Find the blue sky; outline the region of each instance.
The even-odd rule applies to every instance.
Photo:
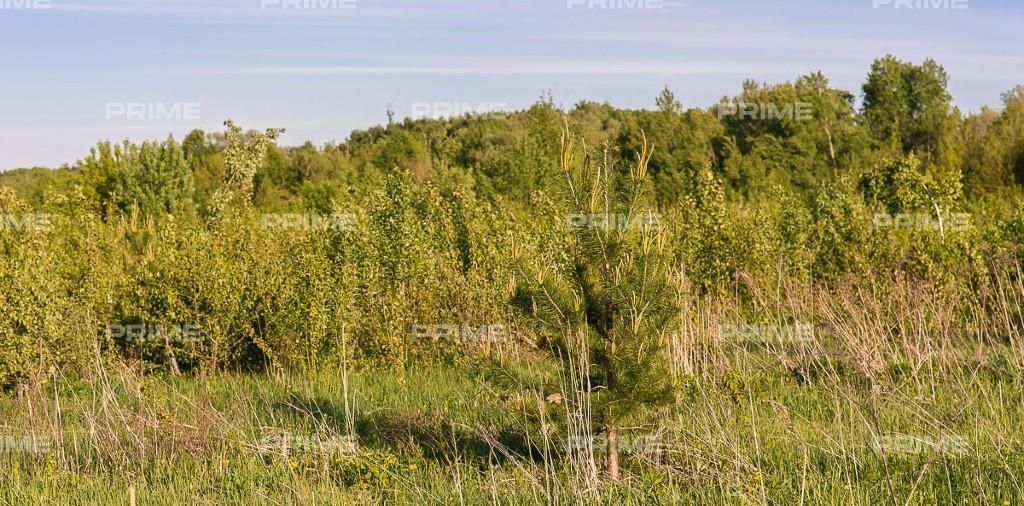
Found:
[[[446,103],[465,108],[501,104],[513,109],[527,107],[548,90],[566,108],[581,100],[607,101],[619,107],[650,108],[661,87],[668,85],[685,106],[710,106],[725,94],[736,94],[745,78],[778,83],[820,69],[838,86],[858,93],[873,58],[888,54],[915,61],[931,56],[948,69],[955,101],[964,111],[999,105],[1000,94],[1024,80],[1024,2],[1013,0],[912,0],[934,5],[957,1],[968,8],[895,8],[882,0],[271,0],[0,0],[0,165],[0,169],[73,163],[99,140],[180,138],[194,127],[217,131],[227,117],[248,128],[286,127],[283,145],[344,140],[352,130],[385,123],[388,105],[401,117],[412,116],[417,104]],[[190,115],[130,119],[110,112],[110,103],[192,107]]]

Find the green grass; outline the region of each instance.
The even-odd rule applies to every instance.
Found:
[[[335,370],[297,375],[226,375],[199,377],[139,376],[126,371],[91,380],[58,380],[16,398],[0,400],[1,434],[20,436],[31,432],[54,441],[38,455],[9,448],[0,457],[5,482],[0,488],[0,504],[127,504],[129,487],[134,487],[138,504],[489,504],[576,503],[633,504],[1020,504],[1024,475],[1021,417],[1024,401],[1020,375],[997,360],[962,365],[950,372],[896,372],[874,385],[852,372],[830,372],[805,381],[765,355],[746,353],[728,369],[682,381],[678,404],[661,416],[658,428],[660,451],[627,456],[623,481],[583,491],[562,450],[544,457],[529,407],[541,398],[498,381],[481,365],[437,365],[398,370],[364,368],[351,372],[348,389],[357,444],[348,445],[344,375]],[[881,451],[875,441],[878,433],[907,442],[911,436],[924,444]],[[259,448],[260,441],[275,445],[287,435],[293,443],[289,452]],[[565,406],[546,402],[552,414]],[[527,359],[509,361],[524,370]]]

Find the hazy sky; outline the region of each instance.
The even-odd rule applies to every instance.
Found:
[[[180,137],[195,127],[216,131],[228,117],[247,128],[286,127],[283,145],[346,139],[350,131],[385,122],[389,103],[399,117],[412,116],[428,104],[448,104],[457,109],[504,106],[524,109],[549,90],[558,104],[568,107],[581,100],[607,101],[619,107],[650,108],[662,86],[668,85],[685,106],[709,106],[726,94],[736,94],[745,78],[774,82],[791,80],[804,73],[822,70],[836,86],[858,93],[872,60],[887,53],[915,61],[931,56],[948,69],[956,104],[966,111],[999,104],[1000,94],[1024,80],[1024,0],[912,0],[926,6],[961,5],[967,8],[896,8],[891,4],[908,0],[409,0],[0,0],[0,170],[28,166],[55,166],[82,158],[96,141]],[[129,119],[128,108],[151,107]]]

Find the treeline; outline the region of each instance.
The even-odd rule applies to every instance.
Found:
[[[685,109],[667,88],[656,100],[655,110],[625,110],[587,101],[562,112],[548,96],[524,111],[443,119],[417,119],[355,132],[342,144],[273,149],[258,176],[253,203],[260,209],[329,209],[331,202],[394,173],[409,173],[420,182],[433,178],[467,178],[480,193],[492,198],[524,199],[536,190],[551,191],[559,187],[552,168],[557,156],[557,141],[565,122],[593,147],[609,146],[612,156],[629,159],[639,147],[644,133],[657,148],[651,167],[655,177],[654,192],[660,205],[670,205],[692,191],[699,171],[707,167],[722,181],[729,199],[769,199],[777,187],[809,198],[824,184],[863,176],[886,161],[913,155],[921,162],[921,172],[964,197],[980,197],[1018,193],[1024,172],[1024,85],[1005,92],[1000,110],[987,108],[965,115],[953,106],[945,70],[930,59],[919,65],[889,57],[875,61],[864,85],[859,107],[852,93],[830,87],[828,79],[818,72],[792,82],[771,85],[745,81],[742,93],[705,108]],[[179,144],[172,140],[135,145],[103,143],[67,171],[10,171],[0,178],[34,204],[41,204],[47,189],[81,182],[103,204],[105,213],[125,212],[137,201],[144,214],[203,210],[223,178],[224,135],[194,131]]]
[[[439,324],[506,325],[523,341],[532,339],[507,303],[518,283],[515,264],[523,259],[558,270],[572,223],[594,224],[569,215],[564,199],[565,183],[559,169],[566,132],[586,140],[576,156],[590,156],[607,171],[626,171],[646,141],[655,146],[647,167],[652,178],[644,198],[671,246],[683,296],[698,299],[732,297],[750,304],[751,311],[781,311],[759,299],[761,291],[791,283],[829,287],[842,283],[875,286],[904,276],[949,292],[976,293],[1014,271],[1018,246],[1024,242],[1024,214],[1019,212],[1024,169],[1024,86],[1006,92],[1001,110],[986,109],[967,115],[953,106],[946,71],[932,60],[916,64],[885,56],[872,65],[859,102],[851,92],[833,88],[820,72],[783,84],[744,83],[742,93],[706,108],[684,108],[667,88],[657,98],[654,110],[625,110],[587,101],[563,111],[548,96],[522,112],[411,120],[355,132],[342,144],[284,148],[272,143],[278,132],[243,132],[231,124],[225,133],[193,132],[180,142],[101,143],[71,168],[10,171],[0,175],[0,248],[0,381],[13,385],[57,365],[84,364],[98,356],[142,359],[142,363],[181,370],[245,366],[312,367],[345,353],[397,363],[442,355],[454,360],[463,351],[410,341],[410,326]],[[199,339],[127,339],[106,332],[112,325],[188,325],[201,329]]]

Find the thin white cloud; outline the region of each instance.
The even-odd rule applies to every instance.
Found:
[[[291,21],[296,23],[309,22],[316,24],[327,24],[336,19],[416,20],[440,15],[438,9],[398,6],[388,7],[377,5],[366,5],[366,0],[354,0],[355,4],[339,2],[338,7],[298,8],[293,7],[283,8],[280,0],[176,0],[172,1],[158,0],[80,0],[76,1],[52,0],[50,6],[52,10],[72,12],[132,16],[178,16],[191,17],[198,23],[272,24]],[[341,5],[355,5],[350,8],[342,8]],[[318,0],[323,3],[329,0]]]
[[[796,76],[806,72],[816,70],[812,66],[794,63],[732,62],[706,63],[694,63],[666,61],[655,62],[617,61],[565,62],[483,62],[472,65],[403,65],[381,66],[354,65],[258,66],[181,69],[186,74],[241,76],[320,76],[343,75],[396,75],[485,76],[501,75],[510,76],[597,76],[630,75],[785,75]],[[864,69],[855,69],[860,73]]]
[[[101,1],[73,1],[53,0],[50,5],[52,10],[108,14],[137,15],[165,15],[184,14],[207,15],[236,15],[243,11],[242,4],[234,1],[234,8],[231,3],[182,1],[174,2],[167,2],[146,0],[124,1],[115,0]]]

